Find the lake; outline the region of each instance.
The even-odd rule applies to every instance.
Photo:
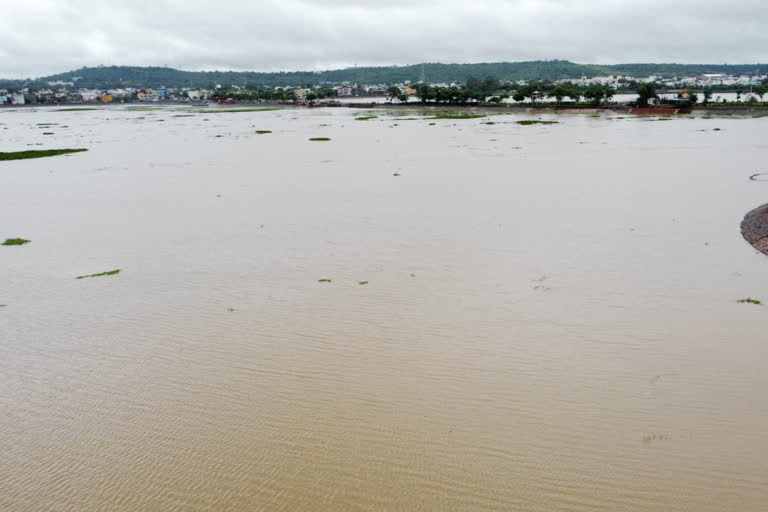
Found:
[[[341,108],[235,112],[111,107],[82,111],[30,108],[0,110],[0,151],[87,147],[87,152],[41,159],[0,162],[0,238],[24,237],[32,243],[0,249],[0,472],[0,509],[18,511],[468,511],[761,510],[768,495],[768,362],[767,307],[737,301],[749,297],[768,301],[768,260],[742,240],[738,225],[746,212],[768,201],[768,185],[748,177],[766,171],[768,118],[684,117],[667,120],[616,116],[511,114],[477,119],[428,119],[417,112],[372,112],[379,117],[355,121],[356,110]],[[517,121],[542,118],[558,124],[521,126]],[[117,275],[75,279],[117,268]]]

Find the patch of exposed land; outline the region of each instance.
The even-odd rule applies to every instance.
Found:
[[[748,212],[741,223],[741,231],[744,238],[755,248],[768,256],[768,203]]]

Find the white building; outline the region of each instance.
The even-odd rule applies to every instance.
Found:
[[[15,105],[24,105],[25,103],[25,98],[23,94],[13,94],[12,97],[12,104]]]

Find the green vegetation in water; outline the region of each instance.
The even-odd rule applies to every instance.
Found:
[[[255,134],[269,134],[273,132],[270,130],[256,130]]]
[[[176,114],[171,117],[193,117],[196,115],[192,114]]]
[[[150,111],[159,110],[159,107],[147,106],[130,106],[125,108],[125,110],[130,111]]]
[[[760,305],[761,301],[757,299],[754,299],[750,297],[736,301],[739,303],[747,303],[756,305]]]
[[[393,176],[400,176],[400,173],[393,173]]]
[[[429,125],[432,126],[436,125],[436,123],[432,122],[430,122]]]
[[[84,275],[76,277],[76,279],[90,278],[93,277],[109,276],[118,274],[122,270],[118,269],[114,269],[116,270],[107,271],[88,275]]]
[[[758,180],[758,177],[765,174],[768,174],[768,173],[757,173],[752,175],[748,178],[751,180],[757,181],[761,181],[762,180]],[[762,181],[764,181],[763,179]]]
[[[427,119],[445,119],[449,120],[458,119],[472,119],[488,117],[485,115],[487,114],[466,112],[451,111],[441,111],[430,117]]]
[[[50,157],[65,154],[88,151],[86,149],[81,148],[79,149],[64,149],[42,150],[35,150],[12,152],[0,152],[0,161],[9,160],[30,159],[35,158]]]
[[[44,127],[56,125],[59,123],[37,123],[37,126]]]
[[[355,120],[362,121],[378,118],[378,116],[374,115],[370,115],[366,116],[359,116],[355,117]]]
[[[228,308],[229,313],[230,312],[234,312],[236,310],[233,308]]]
[[[214,137],[219,138],[223,137],[223,135],[219,134]]]
[[[8,305],[4,304],[0,304],[0,308],[6,307]]]
[[[323,278],[318,280],[319,283],[331,283],[332,281],[332,280],[327,278]]]
[[[2,245],[7,246],[12,246],[23,245],[31,242],[32,241],[26,239],[20,238],[10,238],[5,240],[2,244]]]
[[[279,110],[281,108],[274,107],[270,108],[244,108],[230,109],[226,108],[214,109],[210,109],[196,110],[193,112],[199,113],[203,113],[207,114],[212,113],[234,113],[251,112],[255,112],[272,111]]]
[[[370,282],[366,281],[359,281],[358,284],[361,285],[366,285]]]
[[[489,125],[494,125],[497,123],[490,121],[486,122],[482,123],[482,124]]]
[[[100,109],[90,107],[92,108],[69,108],[57,109],[56,112],[70,112],[87,111],[100,110]]]
[[[557,124],[560,122],[556,121],[534,120],[520,120],[516,123],[525,126],[538,124],[549,125],[553,124]]]
[[[713,128],[713,131],[721,131],[721,129],[719,128]]]
[[[55,133],[53,132],[43,132],[43,135],[52,135]]]
[[[313,137],[315,138],[310,138],[309,141],[329,141],[332,139],[325,137]]]

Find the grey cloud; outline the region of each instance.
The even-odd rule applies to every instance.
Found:
[[[747,63],[768,61],[768,12],[759,0],[744,0],[737,4],[711,0],[620,2],[612,0],[507,0],[440,1],[284,0],[241,1],[155,0],[141,8],[132,2],[107,3],[93,0],[30,0],[5,7],[0,22],[0,77],[36,76],[64,71],[86,65],[166,65],[185,69],[314,70],[355,65],[385,65],[424,62],[469,62],[563,58],[584,63],[646,62],[680,62]]]

